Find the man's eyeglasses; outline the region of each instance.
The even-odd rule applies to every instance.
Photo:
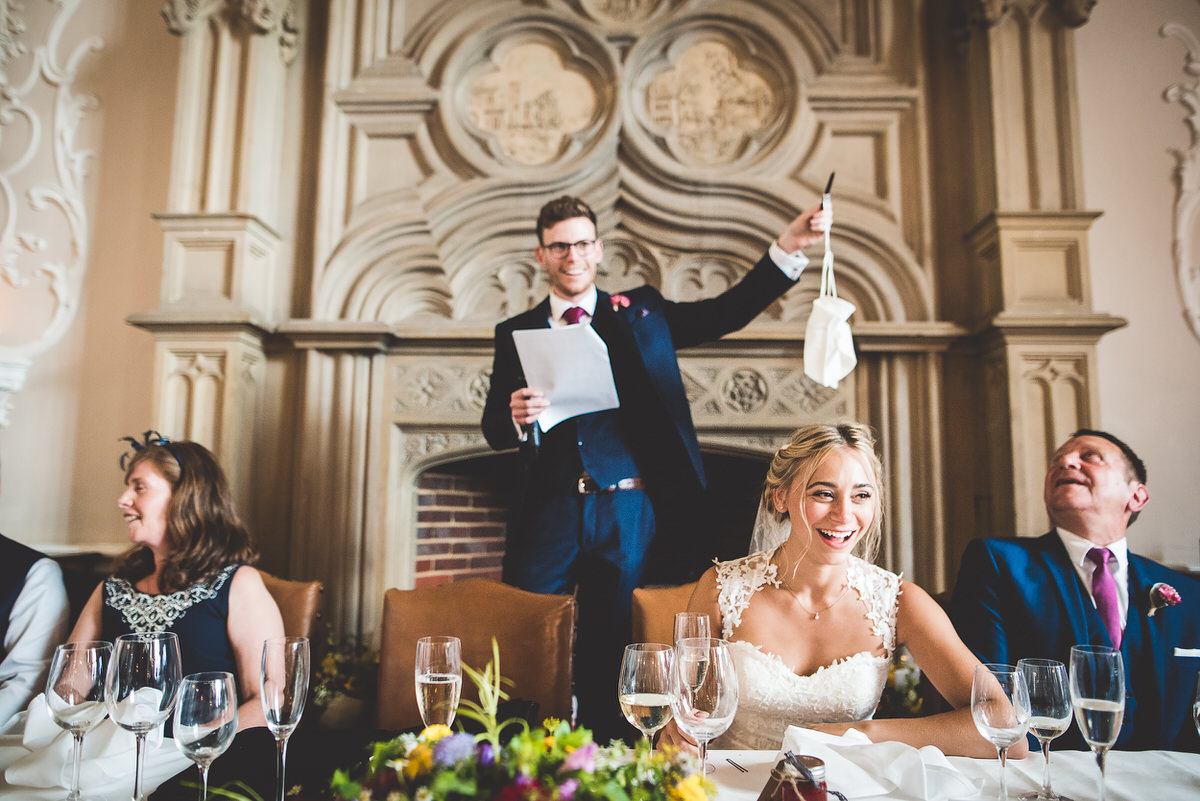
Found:
[[[563,258],[572,250],[576,253],[581,255],[589,252],[595,244],[596,240],[586,239],[571,243],[563,242],[555,242],[544,245],[542,248],[556,258]]]

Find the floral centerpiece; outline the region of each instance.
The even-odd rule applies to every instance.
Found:
[[[379,663],[379,654],[351,637],[346,637],[339,641],[330,634],[326,640],[325,651],[314,676],[312,698],[314,706],[324,710],[339,696],[372,701],[375,697]]]
[[[498,702],[509,697],[502,687],[497,646],[493,640],[493,660],[482,673],[463,666],[479,690],[480,703],[465,701],[459,706],[459,715],[480,722],[484,731],[474,735],[437,725],[375,744],[364,775],[355,777],[339,769],[331,782],[335,797],[348,801],[454,801],[470,799],[500,801],[708,801],[715,789],[699,772],[698,760],[667,747],[653,753],[644,741],[633,748],[617,741],[603,747],[593,741],[591,732],[551,718],[536,728],[521,720],[497,721]],[[502,734],[514,728],[511,738],[502,743]]]

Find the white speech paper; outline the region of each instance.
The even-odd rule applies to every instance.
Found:
[[[560,422],[575,416],[619,407],[619,403],[606,344],[589,324],[562,327],[513,331],[513,338],[528,386],[543,391],[550,405],[537,419],[542,431],[548,431]]]

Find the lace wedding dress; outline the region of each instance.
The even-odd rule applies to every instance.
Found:
[[[735,720],[725,734],[710,745],[716,749],[778,749],[788,726],[825,722],[845,722],[871,718],[885,685],[895,643],[895,631],[900,579],[897,575],[852,556],[846,580],[862,601],[873,633],[881,639],[884,655],[864,651],[842,658],[810,675],[798,675],[777,656],[748,642],[734,640],[735,632],[755,593],[765,585],[780,586],[770,552],[765,551],[717,565],[717,578],[723,637],[730,642],[739,682],[739,704]]]

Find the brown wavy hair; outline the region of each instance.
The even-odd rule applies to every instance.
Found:
[[[544,246],[543,231],[565,220],[583,217],[589,219],[595,227],[597,223],[596,213],[581,198],[565,195],[547,202],[541,209],[536,223],[536,232],[539,244]]]
[[[213,454],[203,446],[191,441],[165,442],[146,444],[128,462],[125,472],[126,483],[137,465],[147,462],[170,483],[172,493],[167,505],[166,539],[168,554],[159,579],[161,592],[174,592],[210,579],[230,564],[251,564],[258,559],[248,532],[237,514],[225,474]],[[139,545],[119,557],[113,573],[134,582],[154,572],[154,559],[149,547]]]
[[[762,492],[763,503],[778,522],[787,515],[778,511],[773,500],[776,490],[787,494],[795,486],[806,486],[820,465],[836,450],[858,454],[866,464],[876,487],[876,511],[870,526],[854,549],[866,561],[874,561],[880,540],[885,497],[882,464],[875,451],[875,439],[869,427],[858,422],[843,422],[835,425],[813,424],[801,426],[776,453],[769,468]]]

